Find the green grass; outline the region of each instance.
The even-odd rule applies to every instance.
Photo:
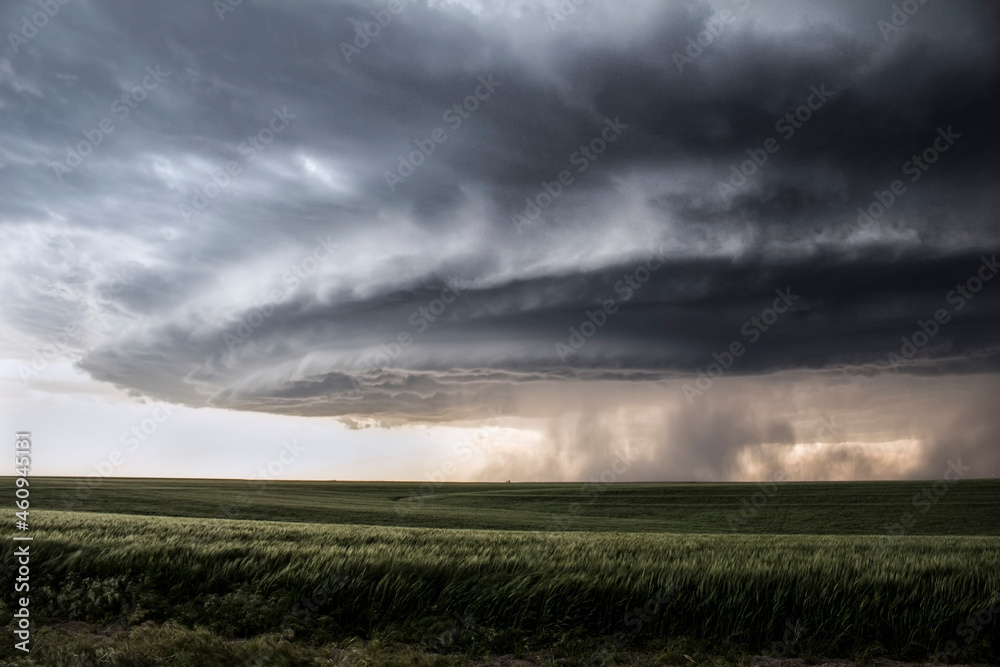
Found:
[[[148,624],[111,630],[79,623],[39,629],[34,658],[16,658],[9,663],[0,658],[0,664],[21,667],[87,667],[100,664],[115,667],[143,667],[166,664],[178,667],[286,667],[323,665],[349,667],[456,667],[460,665],[482,667],[545,665],[581,665],[588,656],[564,643],[549,649],[521,653],[516,656],[471,656],[460,653],[443,653],[390,641],[353,639],[321,646],[289,641],[281,635],[273,633],[259,635],[248,640],[226,639],[206,629],[190,629],[173,622],[160,625]],[[671,641],[655,649],[641,652],[624,650],[597,654],[611,664],[639,667],[670,665],[704,665],[708,667],[751,667],[752,657],[744,655],[723,655],[693,641]]]
[[[545,656],[538,664],[648,664],[692,664],[732,664],[755,654],[849,657],[889,656],[921,662],[955,642],[952,658],[997,663],[1000,652],[1000,580],[1000,536],[997,518],[1000,484],[990,480],[958,482],[928,506],[912,503],[932,482],[777,485],[744,523],[730,525],[736,511],[762,489],[754,484],[629,484],[593,486],[566,484],[446,484],[405,512],[397,510],[410,485],[385,483],[268,483],[260,494],[246,481],[106,479],[71,512],[50,510],[78,487],[73,479],[35,478],[32,482],[32,608],[40,665],[72,664],[74,651],[87,664],[139,665],[165,664],[449,664],[499,655]],[[901,538],[878,537],[907,511],[915,517]],[[6,570],[0,612],[10,617],[13,595]],[[85,637],[66,629],[66,623],[87,623]],[[0,661],[17,657],[9,642],[0,651]],[[219,519],[237,509],[242,520]]]
[[[91,488],[86,485],[94,482],[69,478],[33,478],[31,487],[33,508],[171,516],[372,525],[487,529],[701,533],[751,533],[837,535],[883,534],[907,512],[914,514],[914,523],[904,530],[908,535],[999,535],[1000,480],[964,480],[948,486],[941,496],[934,495],[933,482],[783,483],[766,488],[753,484],[510,484],[335,482],[253,482],[229,480],[103,479]],[[762,502],[745,522],[730,523],[745,503]]]
[[[658,637],[692,637],[761,652],[782,639],[788,621],[805,626],[795,642],[795,651],[848,655],[874,645],[894,656],[921,658],[943,646],[963,620],[1000,602],[1000,539],[993,537],[904,537],[873,553],[864,537],[607,533],[579,532],[549,535],[532,532],[338,526],[54,512],[35,512],[35,613],[41,618],[107,622],[126,609],[137,618],[203,627],[225,637],[251,637],[292,627],[302,639],[325,641],[384,636],[429,646],[452,626],[455,615],[475,619],[460,637],[462,650],[497,652],[530,650],[575,633],[585,637],[609,637],[620,631],[638,645]],[[997,646],[996,625],[990,624],[969,650],[988,656]],[[295,613],[296,604],[312,598],[318,600],[306,614]],[[634,614],[646,607],[648,619]]]

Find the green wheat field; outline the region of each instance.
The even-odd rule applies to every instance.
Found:
[[[31,599],[34,645],[28,658],[5,641],[0,663],[23,665],[481,665],[818,664],[825,658],[999,664],[1000,656],[1000,481],[740,484],[450,484],[331,482],[259,482],[207,480],[31,478]],[[8,543],[3,565],[5,618],[10,619],[13,602],[13,548]]]

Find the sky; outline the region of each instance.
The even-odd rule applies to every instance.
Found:
[[[0,7],[0,294],[0,427],[33,432],[36,475],[491,481],[669,481],[939,478],[957,460],[975,477],[995,477],[1000,456],[1000,310],[997,129],[1000,6],[988,1],[550,0],[194,1],[159,3],[11,0]]]

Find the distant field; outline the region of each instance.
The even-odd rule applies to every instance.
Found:
[[[449,665],[496,655],[547,655],[552,664],[640,664],[739,664],[753,654],[870,658],[882,655],[922,662],[942,650],[949,658],[997,664],[1000,653],[1000,483],[960,481],[930,503],[931,482],[776,485],[702,484],[575,485],[571,484],[451,484],[409,507],[408,483],[269,483],[262,489],[247,482],[107,479],[65,512],[78,487],[73,479],[35,478],[32,482],[32,593],[41,664],[153,665],[141,656],[166,653],[179,665],[413,664]],[[914,516],[901,537],[889,538],[884,524],[899,522],[906,511]],[[343,651],[360,639],[367,653],[352,663]],[[757,508],[733,524],[744,499],[753,507],[756,492]],[[69,621],[90,623],[95,631],[82,637]],[[15,657],[9,645],[0,649],[0,661]]]
[[[807,534],[836,535],[887,534],[886,525],[899,524],[906,535],[1000,535],[1000,480],[965,480],[952,484],[924,482],[883,482],[748,484],[516,484],[305,482],[254,482],[223,480],[102,479],[92,488],[76,478],[36,478],[32,480],[33,507],[60,510],[214,518],[369,525],[516,530],[618,531],[635,532]],[[904,526],[902,516],[908,512],[914,518]]]

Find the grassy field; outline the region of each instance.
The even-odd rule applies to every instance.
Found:
[[[191,517],[393,526],[519,530],[614,531],[633,532],[810,534],[817,535],[883,535],[908,512],[915,520],[902,528],[907,535],[1000,535],[1000,480],[969,480],[951,484],[944,482],[886,482],[719,484],[507,484],[340,482],[255,482],[226,480],[100,479],[96,482],[71,478],[35,478],[32,487],[33,506],[58,510]]]
[[[441,485],[417,501],[405,500],[418,485],[379,483],[267,483],[179,480],[104,480],[82,499],[76,479],[32,479],[32,605],[36,627],[35,664],[187,665],[458,664],[503,655],[556,664],[747,664],[751,655],[858,658],[887,656],[921,662],[937,657],[997,664],[1000,650],[1000,483],[966,480],[935,489],[933,482],[753,485],[725,484],[465,484]],[[9,644],[0,649],[0,661],[16,658]]]

